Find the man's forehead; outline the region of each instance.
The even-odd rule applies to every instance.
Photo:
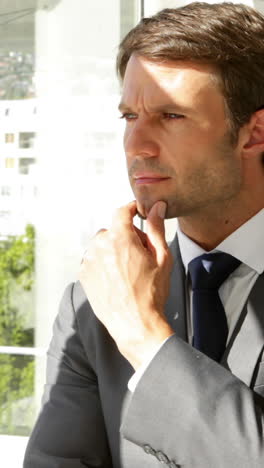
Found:
[[[129,60],[123,83],[122,97],[120,105],[121,110],[131,105],[130,101],[143,99],[152,103],[155,109],[160,103],[161,107],[173,105],[176,99],[177,103],[183,105],[183,100],[195,99],[208,93],[208,91],[219,93],[219,88],[216,84],[216,76],[212,68],[206,65],[196,64],[184,61],[158,63],[149,60],[144,57],[133,56]]]
[[[159,75],[161,77],[163,76],[172,78],[182,72],[193,74],[198,74],[205,77],[212,75],[217,75],[218,73],[217,69],[213,65],[204,63],[196,62],[188,60],[174,60],[176,61],[168,60],[152,60],[146,57],[138,55],[134,53],[131,56],[127,64],[123,82],[125,82],[130,75],[134,75],[143,74],[151,76]]]

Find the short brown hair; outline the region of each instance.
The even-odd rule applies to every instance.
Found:
[[[212,4],[196,2],[176,9],[165,9],[150,18],[143,18],[138,25],[129,32],[120,44],[117,59],[117,72],[123,80],[128,61],[133,53],[143,56],[150,60],[159,62],[181,60],[209,64],[217,69],[233,129],[235,134],[242,125],[249,121],[251,115],[264,106],[264,17],[254,9],[245,5],[228,3]]]

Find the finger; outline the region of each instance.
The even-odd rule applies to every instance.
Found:
[[[97,245],[101,243],[103,238],[102,236],[107,232],[107,229],[103,228],[100,228],[95,235],[91,238],[89,243],[83,254],[82,261],[81,259],[81,264],[86,260],[91,261],[95,256],[95,252],[94,247],[97,243]]]
[[[105,233],[106,231],[107,233],[107,229],[103,228],[102,228],[98,230],[94,237],[98,237],[100,235]]]
[[[165,225],[164,220],[166,212],[166,203],[163,201],[157,201],[152,207],[147,217],[146,224],[146,229],[148,241],[148,245],[150,249],[156,254],[156,260],[159,265],[163,263],[165,253],[168,249],[165,237]]]
[[[146,233],[145,233],[135,226],[133,226],[134,228],[135,233],[136,233],[140,240],[142,244],[145,248],[148,248],[148,245]]]
[[[134,201],[116,210],[113,216],[112,221],[112,228],[114,231],[118,231],[126,229],[132,230],[134,228],[133,224],[133,220],[136,214],[137,214],[137,210],[136,201]]]

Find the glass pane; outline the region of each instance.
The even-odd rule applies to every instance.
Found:
[[[2,238],[0,241],[0,346],[33,346],[34,342],[33,329],[32,325],[33,321],[34,308],[33,295],[34,273],[35,231],[33,226],[29,224],[25,228],[25,233],[21,235],[6,236],[1,233]],[[11,194],[8,187],[2,186],[1,197],[9,198]],[[5,219],[5,213],[0,211],[0,215]]]
[[[34,142],[35,134],[34,132],[20,132],[19,135],[19,147],[22,148],[31,148],[34,146]]]
[[[39,408],[45,376],[45,351],[50,341],[52,326],[63,291],[69,281],[76,281],[82,255],[88,239],[100,228],[109,225],[114,208],[130,200],[132,196],[128,182],[122,145],[123,122],[118,119],[117,107],[121,90],[115,75],[115,56],[120,39],[138,22],[141,1],[135,0],[104,0],[97,2],[78,0],[71,2],[67,0],[1,0],[0,5],[0,200],[0,432],[0,446],[9,447],[6,436],[28,436]],[[10,465],[12,456],[9,449],[5,467],[21,468],[17,461]],[[15,448],[18,439],[12,439]]]
[[[76,280],[81,259],[89,238],[102,227],[108,227],[115,208],[131,200],[132,196],[127,177],[125,161],[122,145],[123,122],[119,118],[117,108],[120,98],[120,89],[115,70],[115,60],[118,45],[122,37],[138,20],[138,1],[104,0],[100,2],[89,2],[60,0],[45,9],[38,9],[36,16],[36,71],[35,78],[37,101],[38,128],[35,147],[37,153],[38,195],[38,214],[36,225],[36,320],[35,343],[38,348],[47,346],[50,341],[52,326],[63,291],[68,283]],[[44,374],[37,367],[36,372],[40,379],[40,371],[44,382]]]
[[[35,53],[35,16],[36,0],[2,0],[0,6],[0,112],[1,118],[0,141],[0,199],[1,208],[0,213],[0,346],[27,347],[33,346],[34,342],[33,324],[34,320],[34,290],[35,222],[33,211],[36,191],[35,183],[30,170],[35,161],[35,156],[32,152],[32,141],[35,134],[36,118],[34,113],[35,103],[34,69]],[[23,146],[23,156],[19,151]]]
[[[34,375],[35,361],[33,356],[0,354],[0,433],[11,435],[29,435],[35,417],[34,400]]]
[[[178,1],[172,0],[144,0],[144,15],[145,17],[153,15],[163,8],[176,8],[192,2],[186,0],[176,0]]]
[[[14,143],[15,139],[15,137],[14,133],[6,133],[5,136],[5,143]]]
[[[34,14],[37,0],[1,0],[0,11],[0,84],[0,99],[9,100],[17,100],[35,97],[35,90],[33,78],[34,74]]]
[[[154,14],[158,11],[164,8],[175,8],[186,5],[192,2],[188,0],[144,0],[144,16],[149,16]],[[264,12],[264,4],[263,0],[243,0],[245,1],[237,0],[232,0],[233,3],[243,3],[252,7],[258,10],[263,14]],[[205,3],[221,3],[229,0],[209,0]]]
[[[26,441],[36,416],[35,391],[36,382],[34,348],[35,297],[35,227],[36,177],[34,173],[34,165],[36,158],[33,142],[37,129],[36,99],[34,79],[35,67],[35,11],[38,0],[0,0],[0,116],[1,120],[0,137],[0,307],[0,443],[3,465],[7,468],[21,468]]]

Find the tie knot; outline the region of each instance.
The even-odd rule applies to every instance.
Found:
[[[238,267],[241,262],[231,255],[224,253],[213,253],[211,254],[204,254],[194,259],[189,263],[188,268],[190,273],[192,285],[192,290],[198,289],[202,289],[206,290],[211,289],[219,289],[222,284],[234,270]]]

